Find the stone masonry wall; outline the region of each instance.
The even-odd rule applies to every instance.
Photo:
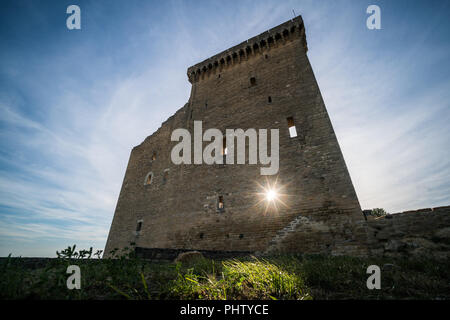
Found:
[[[214,56],[188,69],[188,77],[192,85],[189,101],[171,117],[155,132],[132,150],[105,249],[105,257],[113,248],[121,248],[133,243],[136,247],[155,248],[263,252],[320,252],[366,254],[365,233],[361,231],[360,222],[364,220],[356,194],[312,69],[308,59],[304,25],[300,16]],[[203,129],[216,128],[225,133],[225,129],[279,129],[279,173],[273,176],[260,176],[260,165],[245,164],[239,165],[173,164],[170,158],[171,150],[177,143],[170,140],[172,131],[178,128],[188,129],[193,137],[193,124],[195,120],[202,121]],[[276,183],[280,188],[280,198],[275,205],[268,205],[261,194],[263,186]],[[298,135],[292,139],[289,135],[287,117],[293,117]],[[145,186],[145,179],[149,173],[153,174],[151,184]],[[224,200],[224,208],[220,211],[217,206],[219,197]],[[140,222],[141,230],[136,230]],[[204,141],[203,148],[209,143]]]
[[[393,214],[375,219],[371,218],[367,221],[368,229],[368,241],[370,253],[374,255],[411,257],[412,256],[430,256],[438,258],[443,258],[450,257],[450,206],[430,208]]]

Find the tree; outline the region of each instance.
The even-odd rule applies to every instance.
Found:
[[[385,209],[381,208],[375,208],[371,210],[371,215],[374,216],[378,217],[385,216],[388,214]]]

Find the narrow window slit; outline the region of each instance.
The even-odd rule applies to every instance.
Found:
[[[218,208],[219,210],[223,210],[224,208],[224,201],[223,196],[219,196],[218,199]]]
[[[153,177],[153,173],[151,172],[149,173],[148,173],[145,179],[144,184],[146,185],[150,185],[152,183]]]
[[[166,183],[168,179],[169,175],[169,169],[165,169],[163,175],[163,183]]]
[[[223,137],[222,153],[222,154],[224,157],[228,154],[227,153],[226,138],[227,137]]]

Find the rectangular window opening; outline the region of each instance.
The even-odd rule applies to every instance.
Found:
[[[140,221],[137,223],[136,232],[140,232],[142,227],[142,221]]]
[[[289,130],[290,138],[297,137],[297,133],[293,117],[288,117],[287,120]]]
[[[219,210],[223,210],[224,208],[224,203],[223,196],[219,196],[218,201],[218,208]]]

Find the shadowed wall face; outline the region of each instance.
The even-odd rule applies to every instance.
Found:
[[[370,254],[380,256],[409,258],[407,257],[442,259],[448,259],[450,256],[450,205],[445,207],[429,208],[420,209],[415,211],[408,211],[375,218],[369,216],[367,237],[367,241]]]
[[[190,100],[141,144],[132,150],[105,250],[106,257],[111,249],[127,247],[132,243],[137,247],[236,251],[281,252],[326,252],[334,254],[365,254],[365,228],[360,207],[349,175],[315,78],[306,54],[307,50],[305,31],[301,16],[287,22],[189,68],[188,77],[192,87]],[[178,128],[188,129],[193,139],[194,121],[202,121],[203,131],[215,127],[225,133],[225,129],[279,129],[279,170],[276,175],[264,176],[260,174],[261,164],[248,164],[248,153],[244,165],[173,164],[170,157],[172,148],[179,142],[171,142],[171,132]],[[270,202],[265,198],[264,189],[276,185],[277,197]],[[270,151],[270,134],[267,147]],[[202,142],[204,147],[210,142]]]

